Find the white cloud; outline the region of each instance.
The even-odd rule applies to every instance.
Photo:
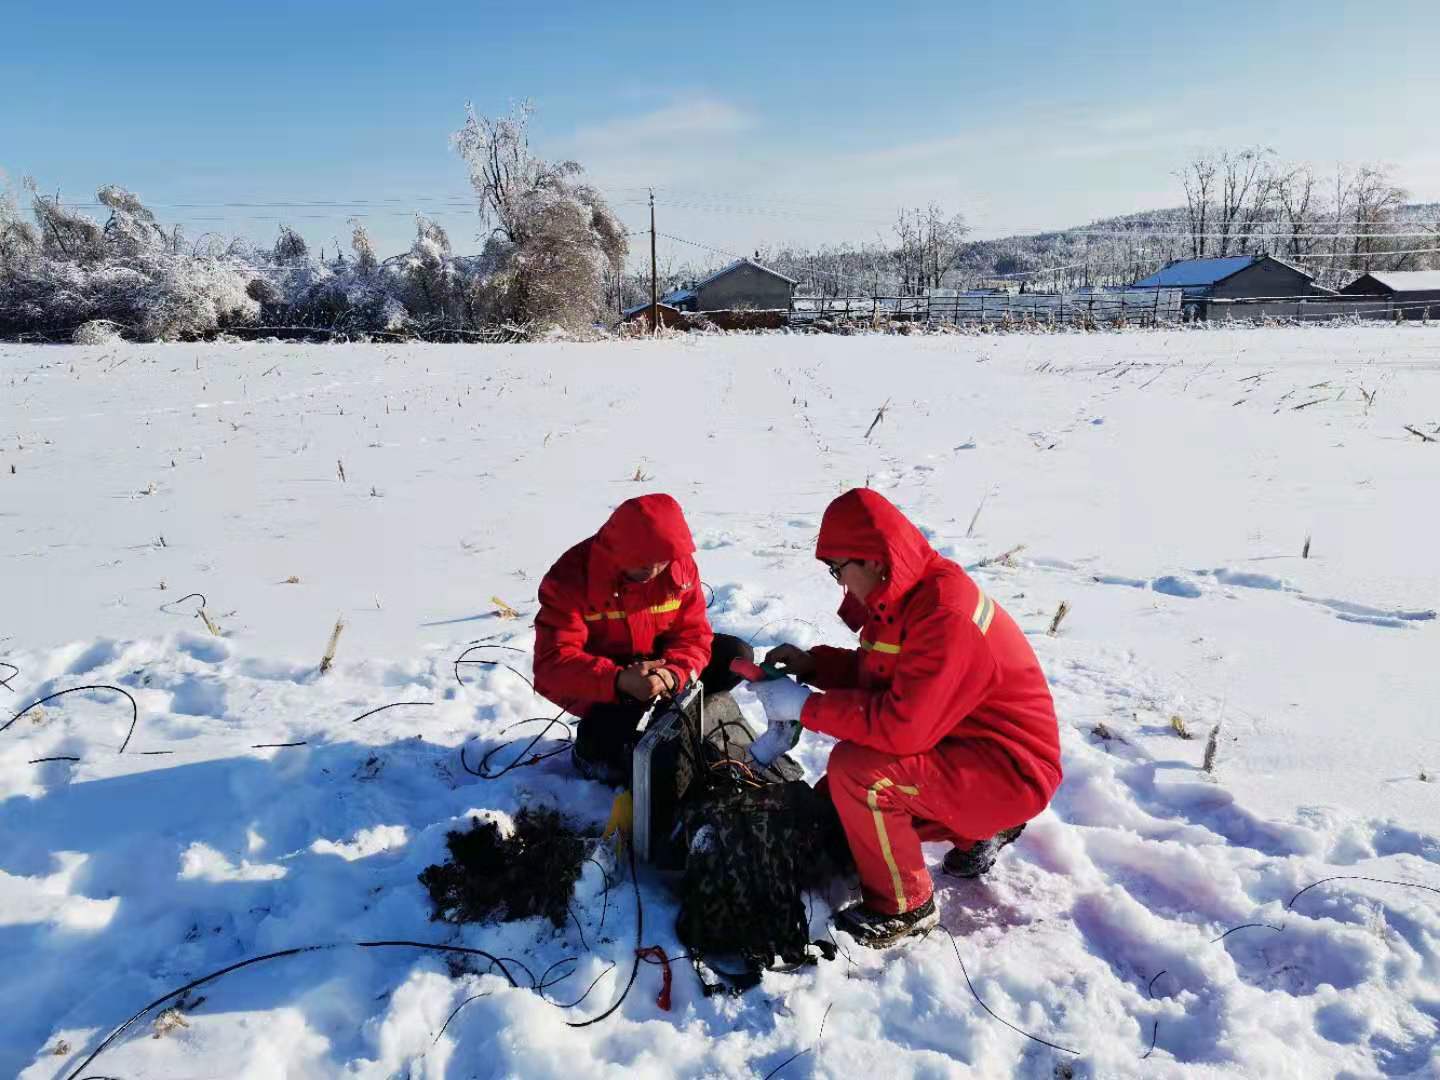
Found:
[[[716,99],[699,98],[691,100],[676,101],[664,107],[631,116],[623,117],[577,130],[572,137],[577,147],[610,146],[617,142],[643,141],[653,139],[688,138],[738,133],[754,126],[755,119],[737,106]]]

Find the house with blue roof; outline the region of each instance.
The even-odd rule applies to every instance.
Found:
[[[1134,283],[1134,288],[1180,288],[1185,301],[1270,298],[1294,298],[1333,295],[1331,291],[1316,285],[1313,275],[1298,267],[1269,255],[1243,255],[1184,260],[1173,262],[1157,272]]]

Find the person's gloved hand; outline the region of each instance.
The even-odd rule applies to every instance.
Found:
[[[797,745],[803,729],[800,723],[800,716],[805,702],[811,694],[810,690],[787,677],[751,684],[751,688],[761,702],[767,717],[767,730],[750,745],[750,754],[758,764],[765,767]]]
[[[813,691],[788,677],[750,683],[750,688],[760,701],[765,711],[768,723],[771,727],[780,722],[792,722],[798,724],[804,704]]]

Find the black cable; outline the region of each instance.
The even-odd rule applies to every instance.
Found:
[[[1287,909],[1292,908],[1296,900],[1307,891],[1325,883],[1336,880],[1355,880],[1416,888],[1440,894],[1440,888],[1418,883],[1392,880],[1353,875],[1337,875],[1321,879],[1302,889],[1294,895],[1286,905]]]
[[[944,924],[939,924],[941,929],[945,931],[950,940],[968,987],[978,1003],[989,1015],[1013,1031],[1031,1040],[1056,1050],[1079,1056],[1081,1052],[1048,1041],[1025,1031],[996,1014],[983,1000],[975,989],[966,969],[953,933]]]
[[[549,986],[563,981],[575,973],[573,968],[568,972],[552,981],[548,977],[554,969],[568,963],[572,965],[578,963],[578,957],[565,957],[552,964],[542,972],[536,988],[543,998],[545,991]]]
[[[630,977],[624,989],[616,1000],[606,1011],[595,1017],[584,1021],[567,1021],[567,1026],[574,1028],[587,1027],[605,1020],[619,1008],[635,984],[641,965],[640,950],[643,946],[643,906],[638,881],[638,876],[633,845],[626,844],[636,906],[636,947]]]
[[[302,946],[246,959],[201,977],[149,1003],[117,1027],[97,1046],[95,1050],[70,1073],[66,1080],[78,1080],[82,1072],[101,1054],[151,1011],[171,1000],[182,997],[191,990],[214,981],[235,971],[257,964],[300,954],[333,950],[347,946],[371,949],[398,947],[480,956],[491,962],[490,970],[497,966],[511,986],[518,989],[519,985],[504,964],[508,961],[522,968],[534,983],[533,973],[521,962],[509,957],[497,957],[483,950],[464,947],[400,940],[338,943]]]
[[[817,1051],[822,1041],[826,1021],[835,1002],[831,1001],[828,1005],[823,1015],[816,1042],[812,1047],[808,1047],[796,1053],[765,1075],[764,1080],[770,1080],[788,1065],[802,1056],[813,1051]]]
[[[533,723],[544,723],[544,727],[530,739],[515,757],[502,768],[493,771],[489,768],[492,757],[520,740],[512,740],[493,748],[482,757],[477,767],[472,768],[466,756],[466,748],[463,743],[460,750],[461,765],[464,771],[481,779],[490,780],[498,779],[513,769],[533,765],[565,752],[573,745],[574,735],[568,723],[561,719],[567,711],[561,708],[553,717],[530,717],[507,726],[500,732],[501,736],[517,727]],[[538,693],[530,679],[508,663],[496,660],[467,659],[471,653],[484,649],[497,649],[524,653],[523,649],[497,644],[477,643],[469,646],[453,662],[456,681],[462,687],[466,685],[460,677],[459,667],[462,663],[504,668],[521,679],[534,693]],[[563,727],[566,733],[561,746],[543,753],[531,754],[533,749],[555,725]]]
[[[609,877],[603,865],[592,856],[586,856],[585,860],[595,865],[601,870],[603,887],[602,898],[602,912],[598,926],[599,930],[603,930],[608,908]]]
[[[261,744],[252,744],[250,748],[283,748],[303,746],[308,745],[308,741],[303,741],[281,743]]]
[[[590,948],[585,938],[582,926],[571,905],[567,905],[567,909],[573,922],[576,926],[582,946],[589,953]]]
[[[1,734],[14,724],[19,718],[32,709],[64,695],[87,690],[108,690],[122,694],[129,700],[132,708],[132,722],[118,753],[124,753],[138,722],[138,706],[129,692],[118,686],[102,684],[76,687],[56,692],[31,703],[17,713],[0,728]]]
[[[568,723],[560,719],[563,712],[553,717],[533,717],[513,723],[500,731],[501,735],[526,724],[543,723],[544,727],[526,743],[516,756],[500,769],[491,772],[489,767],[491,759],[497,754],[514,745],[519,739],[513,739],[490,749],[480,760],[478,767],[471,767],[466,756],[466,744],[461,744],[460,755],[462,768],[468,773],[484,780],[498,779],[514,769],[533,765],[567,751],[572,747],[574,738]],[[559,747],[539,753],[531,754],[532,749],[557,724],[566,731],[566,736]]]
[[[515,652],[524,654],[525,650],[515,647],[497,644],[481,643],[476,643],[467,647],[457,659],[453,661],[455,677],[458,685],[465,686],[459,675],[459,665],[463,663],[504,667],[522,679],[534,692],[534,686],[530,679],[509,665],[501,661],[485,660],[466,660],[470,653],[483,649],[496,649]]]
[[[480,998],[488,996],[490,991],[486,991],[472,996],[462,1001],[452,1012],[442,1026],[432,1043],[432,1047],[438,1043],[451,1022],[465,1006]]]
[[[602,979],[616,968],[616,964],[612,961],[591,983],[583,994],[573,1002],[565,1003],[555,1002],[546,1000],[555,1007],[565,1010],[577,1007],[584,1002]]]
[[[1283,928],[1269,924],[1259,923],[1251,923],[1237,926],[1230,929],[1208,942],[1212,944],[1223,940],[1232,934],[1240,930],[1251,928],[1266,928],[1278,932],[1283,932]]]
[[[379,707],[362,714],[354,718],[351,722],[354,723],[373,715],[396,707],[405,706],[433,706],[435,702],[396,702]]]
[[[19,675],[22,669],[8,662],[0,661],[0,665],[10,669],[12,674],[0,680],[0,684],[13,693],[15,692],[13,688],[10,684],[10,680]]]
[[[201,611],[208,606],[208,601],[203,593],[193,592],[173,601],[169,601],[161,605],[159,610],[170,613],[168,609],[177,606],[189,599],[198,597],[201,601],[200,606]]]
[[[78,762],[82,759],[76,756],[61,755],[59,756],[53,756],[30,759],[26,764],[35,764],[48,762],[61,761]]]

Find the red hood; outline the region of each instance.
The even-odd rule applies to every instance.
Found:
[[[820,560],[868,559],[882,561],[889,569],[889,581],[866,599],[865,606],[872,607],[881,602],[902,596],[914,586],[937,555],[920,531],[902,512],[878,492],[865,488],[851,490],[835,499],[827,508],[823,517],[815,555]],[[842,605],[842,612],[853,604]]]
[[[693,553],[696,547],[680,506],[670,495],[653,494],[630,499],[620,505],[595,535],[595,547],[617,570],[676,560]]]

